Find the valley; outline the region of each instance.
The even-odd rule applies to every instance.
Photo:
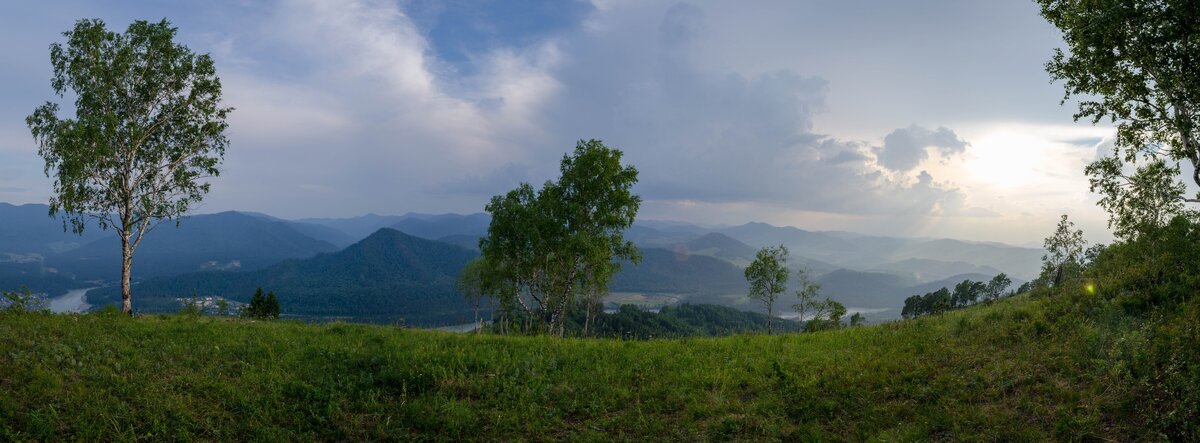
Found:
[[[478,238],[487,234],[487,214],[408,214],[400,216],[369,215],[342,219],[305,219],[290,221],[251,211],[192,215],[178,225],[163,225],[146,242],[134,263],[139,313],[166,313],[180,310],[178,299],[199,296],[217,296],[244,303],[258,286],[279,292],[284,314],[294,318],[416,324],[432,326],[468,323],[472,312],[454,287],[454,280],[464,263],[477,254]],[[984,281],[1003,271],[1015,276],[1014,287],[1034,275],[1027,264],[1037,262],[1039,250],[943,239],[909,239],[808,231],[759,223],[730,227],[707,227],[680,222],[638,221],[626,235],[642,249],[640,264],[624,263],[611,284],[607,305],[633,304],[649,310],[682,303],[714,304],[765,313],[745,296],[748,288],[743,272],[759,247],[783,243],[794,251],[792,270],[806,272],[822,285],[821,295],[841,302],[875,322],[897,319],[905,297],[955,285],[965,279]],[[0,238],[0,283],[24,286],[53,298],[91,285],[86,302],[92,310],[119,301],[119,292],[112,286],[119,276],[119,254],[112,235],[93,226],[82,236],[61,232],[61,223],[46,216],[46,206],[0,204],[0,214],[22,229]],[[794,315],[784,304],[781,316]]]

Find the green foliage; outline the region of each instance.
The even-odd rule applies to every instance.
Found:
[[[192,298],[184,303],[183,306],[179,312],[179,314],[187,316],[199,316],[203,315],[204,306],[203,305],[199,298],[198,292],[193,291]]]
[[[1046,68],[1052,79],[1064,81],[1065,91],[1064,101],[1073,96],[1081,98],[1075,119],[1088,118],[1095,123],[1106,118],[1118,124],[1113,156],[1099,161],[1088,168],[1095,190],[1097,181],[1113,183],[1112,178],[1120,176],[1120,162],[1133,163],[1141,156],[1161,171],[1176,168],[1173,164],[1186,159],[1192,164],[1192,180],[1200,186],[1200,141],[1196,135],[1200,124],[1200,78],[1194,71],[1195,60],[1200,59],[1200,44],[1194,36],[1200,34],[1200,10],[1193,1],[1157,1],[1038,0],[1043,17],[1062,31],[1069,51],[1057,50]],[[1155,200],[1166,194],[1171,198],[1182,198],[1183,189],[1174,178],[1155,172],[1154,188],[1141,190]],[[1104,185],[1102,195],[1110,194]]]
[[[1190,441],[1200,437],[1200,408],[1195,400],[1195,393],[1200,386],[1200,352],[1196,346],[1200,336],[1200,297],[1195,297],[1200,284],[1200,224],[1185,216],[1176,216],[1162,227],[1149,226],[1134,238],[1120,240],[1109,246],[1092,250],[1080,285],[1063,285],[1034,291],[1064,297],[1063,303],[1083,312],[1105,327],[1114,327],[1112,318],[1132,318],[1133,331],[1105,357],[1106,363],[1119,378],[1113,383],[1131,387],[1125,407],[1138,412],[1139,418],[1158,440]]]
[[[814,304],[814,318],[808,321],[805,328],[806,331],[817,331],[841,328],[842,324],[841,319],[846,316],[847,310],[843,304],[834,300],[828,298]]]
[[[938,290],[921,295],[914,295],[905,299],[901,317],[908,319],[930,314],[936,314],[973,305],[981,301],[990,303],[1006,295],[1013,295],[1029,291],[1033,284],[1027,281],[1019,289],[1006,294],[1005,290],[1013,283],[1006,274],[1000,273],[986,283],[968,280],[964,280],[956,284],[953,292],[944,287]]]
[[[1094,288],[1096,295],[1113,300],[1132,312],[1146,312],[1157,307],[1172,306],[1195,296],[1196,288],[1200,288],[1200,224],[1180,215],[1164,227],[1145,234],[1134,240],[1117,242],[1101,251],[1089,266],[1085,278]]]
[[[1073,229],[1075,225],[1069,220],[1067,215],[1063,214],[1053,234],[1044,240],[1044,246],[1047,252],[1043,257],[1043,263],[1042,272],[1039,279],[1051,285],[1057,285],[1077,279],[1083,267],[1082,261],[1086,244],[1082,230]]]
[[[1123,172],[1123,162],[1118,158],[1112,157],[1092,163],[1085,170],[1090,176],[1090,190],[1103,196],[1097,203],[1109,213],[1108,224],[1117,238],[1129,240],[1164,226],[1175,216],[1187,213],[1179,196],[1183,194],[1185,185],[1177,179],[1180,169],[1176,166],[1169,166],[1159,158],[1138,167],[1133,175],[1127,177]]]
[[[986,284],[982,282],[969,281],[968,279],[956,284],[950,300],[950,308],[957,308],[964,307],[975,303],[980,297],[984,295],[987,288]]]
[[[59,104],[48,101],[25,119],[44,159],[46,176],[54,178],[50,213],[64,212],[74,231],[80,234],[89,220],[95,219],[101,228],[117,228],[122,242],[122,281],[125,312],[131,313],[129,276],[131,257],[146,233],[163,220],[177,220],[210,190],[205,178],[216,176],[228,141],[224,133],[230,108],[220,108],[221,85],[209,55],[198,55],[173,41],[177,31],[166,20],[156,23],[135,20],[123,34],[107,31],[102,20],[79,20],[71,31],[64,32],[68,43],[51,45],[50,56],[54,72],[51,83],[55,94],[64,98],[69,92],[75,99],[74,118],[59,119]]]
[[[498,298],[506,312],[520,308],[526,319],[535,320],[550,332],[562,335],[567,310],[582,296],[591,306],[607,291],[608,284],[625,259],[636,263],[640,258],[637,248],[623,237],[623,231],[632,225],[642,199],[630,190],[637,181],[637,168],[621,164],[622,151],[607,147],[597,139],[577,142],[574,154],[564,156],[560,164],[561,175],[558,181],[549,181],[537,192],[527,182],[504,195],[494,196],[485,208],[492,215],[487,237],[481,241],[482,264],[490,269],[478,272],[488,278],[479,281],[490,296]]]
[[[819,302],[815,299],[821,288],[820,284],[816,283],[809,275],[808,271],[802,269],[797,272],[797,277],[799,284],[799,288],[795,293],[799,301],[791,307],[797,312],[799,321],[803,322],[806,317],[806,313],[816,309]]]
[[[280,312],[279,302],[273,291],[265,295],[261,287],[258,287],[248,303],[243,309],[242,314],[243,317],[262,320],[278,319]]]
[[[1004,295],[1006,290],[1012,285],[1012,280],[1005,273],[1000,273],[992,278],[985,286],[983,290],[983,296],[984,300],[990,303]]]
[[[902,310],[902,317],[908,319],[929,314],[936,314],[945,312],[954,307],[953,297],[948,289],[944,287],[941,289],[921,295],[914,295],[906,298]]]
[[[0,308],[5,311],[10,312],[48,312],[49,309],[48,304],[44,297],[32,293],[28,287],[23,287],[19,290],[15,291],[0,291]]]
[[[850,319],[850,326],[853,327],[861,326],[865,324],[865,317],[859,312],[855,312]]]
[[[773,306],[779,295],[787,291],[787,281],[789,277],[789,271],[787,267],[788,249],[782,245],[762,248],[757,252],[754,261],[744,270],[744,275],[750,286],[748,297],[761,301],[767,309],[766,330],[768,334],[772,333]]]

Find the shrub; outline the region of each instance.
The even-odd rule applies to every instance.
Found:
[[[34,294],[26,287],[22,287],[20,290],[10,292],[0,291],[0,306],[10,312],[45,312],[49,310],[47,301],[44,297]]]

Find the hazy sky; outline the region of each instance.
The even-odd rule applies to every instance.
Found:
[[[233,0],[196,2],[7,1],[0,6],[0,202],[46,202],[51,188],[23,118],[42,102],[52,99],[48,47],[79,18],[99,18],[121,31],[133,20],[167,18],[180,28],[178,41],[214,57],[232,115],[224,171],[198,212],[253,210],[289,218],[411,212],[479,212],[488,198],[526,181],[537,184],[557,174],[558,160],[581,138],[597,138],[621,150],[640,171],[641,217],[721,224],[763,221],[812,229],[1034,243],[1049,234],[1059,214],[1070,213],[1093,239],[1105,239],[1104,214],[1095,206],[1081,169],[1110,143],[1111,128],[1072,123],[1073,106],[1060,106],[1061,85],[1051,83],[1041,67],[1062,41],[1031,1],[958,0],[926,1],[514,1]]]

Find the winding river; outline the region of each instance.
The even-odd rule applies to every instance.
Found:
[[[96,287],[86,288],[70,290],[67,294],[49,299],[49,306],[51,311],[57,313],[69,313],[85,311],[92,306],[86,302],[85,294],[90,290]]]

